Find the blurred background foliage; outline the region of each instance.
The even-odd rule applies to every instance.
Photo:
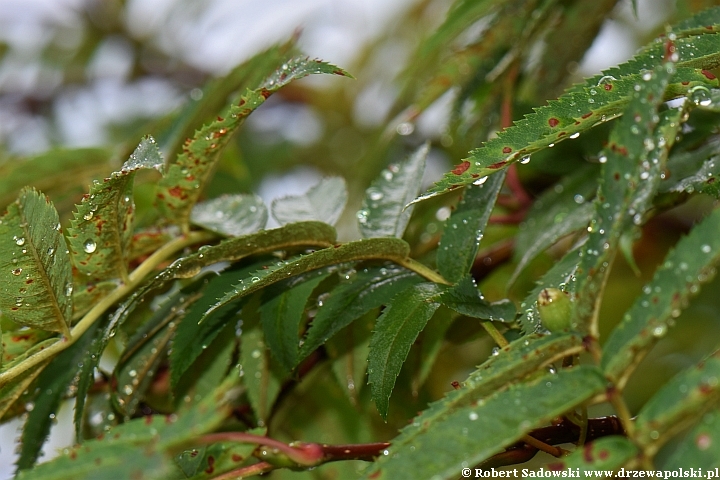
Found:
[[[268,0],[261,2],[225,0],[25,0],[0,0],[0,203],[7,206],[22,185],[34,184],[50,196],[65,220],[92,179],[101,178],[120,165],[143,134],[153,134],[170,157],[193,128],[210,119],[249,79],[232,69],[265,49],[296,49],[342,66],[357,79],[307,78],[281,90],[254,114],[228,147],[206,196],[255,191],[268,203],[279,196],[302,192],[324,175],[341,175],[349,183],[350,203],[338,227],[342,241],[358,237],[355,215],[369,182],[388,164],[399,160],[425,141],[432,142],[425,182],[426,187],[501,127],[503,97],[511,94],[512,118],[519,118],[576,81],[626,59],[670,24],[717,3],[712,0],[582,0],[481,2],[438,0]],[[296,389],[276,402],[273,427],[274,437],[333,443],[388,440],[410,418],[486,358],[492,345],[476,323],[463,320],[450,327],[433,369],[428,374],[421,363],[423,338],[433,333],[432,325],[422,335],[397,384],[388,425],[379,420],[349,358],[346,372],[330,365],[314,370]],[[717,280],[684,312],[662,347],[655,349],[634,376],[627,391],[630,408],[635,410],[672,374],[696,362],[713,347],[720,330]],[[669,248],[712,204],[712,198],[700,196],[649,221],[633,250],[639,275],[620,257],[615,265],[602,311],[603,334],[612,329]],[[565,174],[595,162],[610,124],[534,156],[518,173],[529,194],[536,197]],[[511,240],[523,223],[501,222],[488,229],[474,273],[489,300],[505,298],[507,282],[515,267]],[[432,253],[455,196],[449,195],[419,204],[406,234],[416,259]],[[556,258],[552,249],[535,260],[510,289],[508,296],[518,302]],[[354,465],[340,462],[307,473],[275,472],[271,477],[346,478]],[[140,220],[152,223],[148,185],[157,179],[150,175],[138,182]],[[433,35],[454,3],[456,24],[449,35]],[[336,340],[327,347],[330,356],[343,357],[346,347]],[[355,342],[367,341],[368,325],[355,324]],[[2,445],[0,464],[10,465],[11,443]],[[511,215],[517,207],[509,197],[497,215]],[[27,162],[27,168],[16,169],[17,162]]]

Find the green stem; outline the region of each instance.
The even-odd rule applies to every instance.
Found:
[[[443,278],[440,274],[419,262],[411,258],[408,257],[403,259],[393,259],[394,262],[403,267],[414,272],[432,282],[445,285],[452,285],[452,283]]]
[[[609,395],[609,400],[615,409],[620,420],[627,435],[630,439],[634,439],[635,430],[634,429],[634,424],[632,420],[630,412],[621,394],[618,390],[614,390]]]
[[[501,349],[509,345],[509,342],[505,338],[499,331],[491,321],[480,321],[481,325]]]
[[[177,238],[164,245],[156,251],[134,270],[128,277],[128,282],[120,285],[108,295],[95,304],[72,329],[69,337],[60,338],[57,342],[29,357],[17,365],[0,374],[0,387],[5,385],[26,371],[48,360],[70,346],[111,307],[125,296],[135,290],[143,280],[161,264],[177,252],[191,245],[217,238],[216,234],[204,231],[196,231]]]

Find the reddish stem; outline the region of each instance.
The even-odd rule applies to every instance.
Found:
[[[250,476],[257,475],[270,471],[277,468],[268,462],[259,462],[252,465],[233,470],[212,478],[215,480],[236,480],[246,478]]]

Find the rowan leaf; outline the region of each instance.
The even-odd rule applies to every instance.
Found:
[[[225,236],[232,236],[237,237],[257,232],[266,226],[268,215],[267,209],[261,198],[255,195],[238,195],[223,196],[197,204],[193,208],[191,214],[191,222],[197,225]]]
[[[163,160],[155,141],[151,136],[145,136],[118,173],[114,172],[102,182],[96,181],[91,185],[89,193],[83,196],[82,203],[78,205],[68,233],[68,240],[74,265],[81,277],[90,284],[112,279],[121,279],[127,282],[128,255],[133,232],[134,207],[133,192],[133,182],[136,172],[141,169],[163,169]]]
[[[442,304],[463,315],[475,318],[486,320],[510,322],[514,320],[516,315],[516,309],[514,304],[509,300],[504,300],[492,303],[486,301],[478,290],[473,278],[467,275],[454,286],[446,290],[437,298]]]
[[[656,393],[648,401],[638,413],[636,420],[636,443],[647,452],[656,452],[659,447],[673,436],[702,417],[703,413],[716,405],[720,397],[720,384],[716,381],[720,373],[720,352],[716,352],[693,367],[679,373],[669,381]]]
[[[720,467],[720,459],[717,455],[714,448],[720,441],[720,411],[716,409],[703,415],[697,425],[688,432],[685,436],[678,444],[674,452],[668,456],[667,460],[662,464],[662,468],[666,470],[678,469],[690,465],[696,468],[703,468],[707,470]]]
[[[187,229],[189,224],[192,207],[197,203],[198,199],[209,179],[222,150],[247,117],[275,92],[292,81],[313,74],[332,74],[350,76],[345,71],[333,65],[317,60],[311,60],[306,57],[295,57],[277,66],[274,72],[270,73],[262,83],[253,89],[248,89],[237,104],[231,104],[220,117],[196,131],[192,139],[186,140],[183,151],[169,167],[166,173],[160,181],[156,193],[158,210],[167,221]]]
[[[419,192],[425,168],[426,158],[429,151],[429,145],[425,144],[417,150],[404,162],[388,166],[366,191],[361,210],[357,212],[357,217],[361,234],[364,238],[385,237],[396,237],[401,238],[409,221],[413,208],[407,206]]]
[[[580,281],[578,287],[573,318],[572,328],[597,334],[597,314],[602,288],[609,272],[609,264],[617,252],[621,235],[633,225],[634,217],[633,205],[652,193],[636,187],[643,181],[643,173],[650,168],[649,153],[656,147],[649,144],[652,140],[659,118],[657,111],[663,100],[663,94],[674,71],[673,63],[667,62],[646,73],[639,83],[623,116],[617,123],[610,135],[609,144],[604,150],[601,158],[605,159],[601,172],[600,184],[595,204],[595,214],[588,228],[588,239],[583,248],[581,261],[577,271]]]
[[[637,298],[620,323],[612,332],[603,349],[602,367],[608,376],[623,385],[635,367],[655,343],[666,334],[669,327],[687,304],[690,297],[698,291],[701,284],[708,282],[714,275],[715,267],[720,259],[720,237],[717,233],[720,229],[720,210],[716,209],[700,223],[696,225],[686,237],[682,238],[657,270],[652,281],[643,287],[642,293]]]
[[[335,225],[343,211],[347,200],[347,188],[343,177],[330,177],[322,179],[317,185],[310,188],[306,193],[299,195],[287,196],[273,200],[271,210],[273,217],[282,225],[300,221],[321,221],[331,225]]]
[[[557,374],[543,375],[529,382],[518,383],[491,395],[475,404],[460,408],[440,420],[433,422],[432,427],[413,438],[412,443],[392,444],[388,449],[388,455],[383,455],[372,465],[363,478],[377,479],[409,480],[419,478],[456,479],[460,471],[468,465],[476,465],[519,439],[531,429],[543,425],[552,419],[585,402],[597,394],[605,391],[606,381],[598,369],[591,366],[578,366],[568,370],[561,370]],[[523,416],[516,415],[517,408],[522,408]]]
[[[441,304],[431,300],[440,292],[440,286],[433,283],[422,283],[410,287],[394,297],[377,321],[370,343],[370,352],[368,358],[368,382],[371,386],[372,397],[381,416],[387,418],[389,399],[395,384],[396,379],[413,343],[428,321]]]
[[[337,246],[337,248],[326,248],[285,261],[279,261],[274,265],[256,272],[240,282],[224,295],[206,312],[206,316],[228,303],[239,299],[256,291],[290,277],[328,266],[371,259],[378,260],[394,260],[402,263],[409,253],[408,244],[401,239],[393,238],[374,238],[356,241]]]
[[[418,435],[423,435],[429,425],[446,417],[460,408],[468,406],[499,391],[548,365],[570,355],[583,351],[582,338],[573,334],[550,335],[539,335],[535,334],[516,340],[506,347],[499,350],[497,355],[492,356],[474,371],[470,375],[460,388],[446,393],[445,397],[433,403],[416,417],[411,424],[402,429],[399,436],[391,442],[396,446],[412,444]]]
[[[302,360],[349,324],[377,307],[388,304],[394,296],[409,287],[422,281],[421,277],[413,272],[394,265],[368,267],[348,275],[348,281],[342,282],[332,290],[317,312],[309,327],[298,356],[298,361]]]
[[[0,237],[6,242],[0,249],[0,266],[5,280],[0,291],[0,309],[17,324],[61,333],[69,338],[69,326],[72,314],[72,283],[71,264],[65,241],[62,235],[58,215],[52,203],[43,195],[31,188],[26,188],[21,191],[17,200],[8,206],[7,212],[0,220]]]
[[[468,274],[473,264],[488,221],[505,178],[504,172],[498,175],[478,179],[479,185],[470,185],[466,187],[463,196],[455,209],[445,223],[437,252],[437,262],[438,270],[444,278],[455,283]]]

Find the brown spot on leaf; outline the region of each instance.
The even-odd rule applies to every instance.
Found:
[[[262,88],[259,93],[262,96],[266,99],[270,97],[272,93],[268,89],[264,88]]]
[[[240,462],[245,459],[244,458],[243,456],[236,454],[232,454],[231,458],[233,462]]]
[[[503,148],[502,152],[506,154],[507,154],[512,152],[512,148],[507,146]]]
[[[581,116],[582,119],[586,119],[593,115],[593,112],[589,112]]]
[[[457,165],[451,172],[456,175],[460,175],[469,169],[470,165],[470,161],[463,161],[463,162]]]
[[[612,90],[613,86],[611,83],[607,83],[602,87],[607,91],[608,91]]]
[[[179,186],[175,186],[168,190],[168,193],[174,197],[179,198],[183,198],[183,194],[182,190]]]
[[[549,126],[553,128],[557,126],[560,123],[558,119],[553,117],[548,120],[548,122]]]
[[[705,77],[711,80],[713,80],[717,77],[714,74],[707,70],[702,69],[701,72]]]
[[[493,169],[497,169],[501,168],[507,164],[507,161],[501,161],[499,162],[498,162],[488,166],[488,168]]]

